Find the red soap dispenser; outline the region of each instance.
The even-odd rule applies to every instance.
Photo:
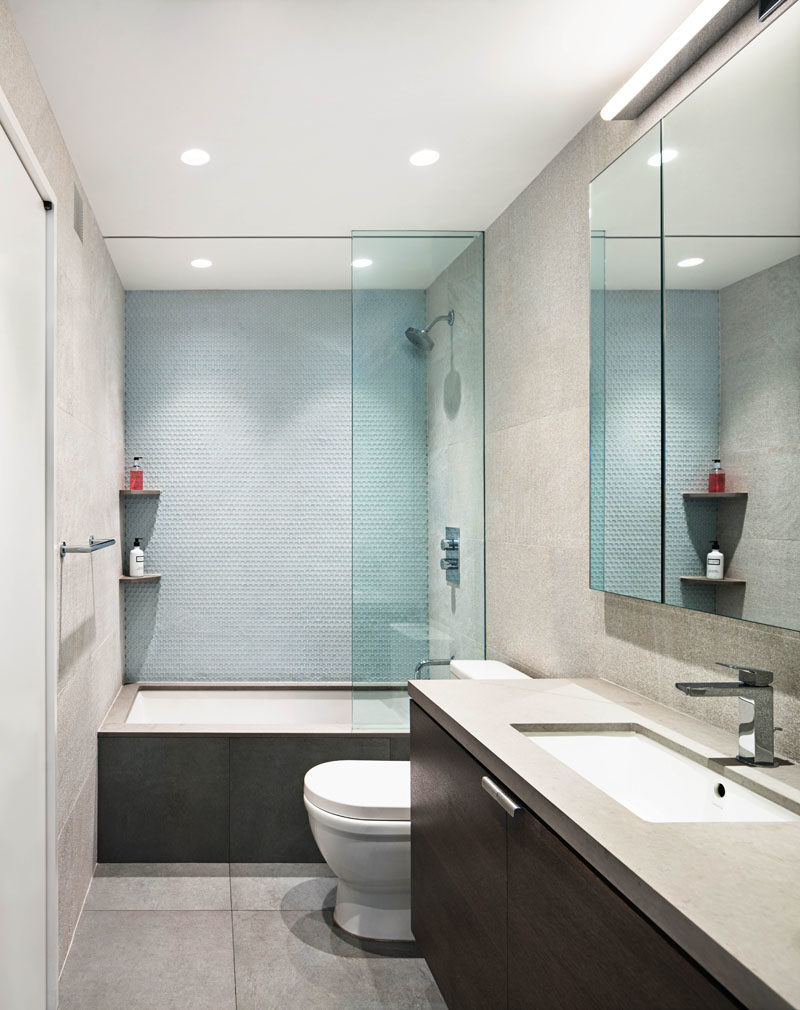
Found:
[[[721,463],[719,459],[713,459],[714,470],[709,473],[708,482],[708,491],[712,493],[719,493],[725,491],[725,485],[726,477],[725,473],[721,468]]]
[[[133,460],[133,465],[129,472],[129,490],[143,490],[143,472],[140,465],[141,457],[135,456]]]

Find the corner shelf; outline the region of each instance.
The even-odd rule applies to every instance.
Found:
[[[119,492],[121,504],[125,499],[141,498],[157,498],[161,493],[161,489],[148,489],[136,490],[121,488]],[[148,573],[142,576],[135,577],[123,575],[119,576],[119,583],[121,587],[138,583],[151,584],[159,582],[162,578],[161,574],[155,573]]]
[[[683,499],[696,500],[737,500],[746,499],[748,496],[748,492],[682,492]]]
[[[726,585],[746,585],[746,580],[742,579],[729,578],[725,577],[721,579],[713,579],[703,576],[681,576],[680,581],[684,583],[708,585],[716,587]]]

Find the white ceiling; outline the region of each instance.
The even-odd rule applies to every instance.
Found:
[[[694,7],[698,1],[584,0],[334,0],[9,0],[27,44],[104,235],[345,236],[353,229],[483,229],[491,222]],[[199,281],[174,254],[138,256],[116,241],[111,248],[125,286],[187,287]],[[410,167],[407,155],[424,146],[441,151],[441,162],[427,170]],[[213,155],[207,168],[189,169],[177,159],[181,151],[197,145]],[[244,243],[228,247],[234,271],[233,249],[245,270],[253,249]],[[213,269],[203,272],[202,286],[221,287]],[[305,287],[315,286],[314,273],[306,267]]]

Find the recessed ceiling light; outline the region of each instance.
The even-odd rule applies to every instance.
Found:
[[[410,163],[417,167],[424,167],[429,166],[435,163],[439,160],[440,156],[439,152],[431,149],[422,149],[412,154],[409,158]]]
[[[183,152],[180,157],[183,163],[192,166],[201,166],[207,164],[210,160],[210,156],[207,151],[200,149],[190,149]]]
[[[371,259],[364,257],[360,258],[357,258],[352,261],[352,267],[358,269],[365,268],[371,266],[373,262]]]
[[[665,164],[677,158],[678,154],[677,150],[669,148],[665,148],[662,152],[652,155],[648,160],[648,165],[654,167],[658,167],[662,164]]]
[[[213,265],[211,260],[206,258],[196,258],[191,261],[191,266],[198,269],[203,269],[211,267]]]
[[[697,266],[703,263],[705,259],[698,257],[690,257],[677,262],[677,266],[680,268],[689,268]]]

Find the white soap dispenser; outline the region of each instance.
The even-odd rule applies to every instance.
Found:
[[[140,577],[144,576],[144,552],[140,545],[140,540],[137,536],[134,541],[134,546],[130,552],[129,561],[129,575],[132,577]]]
[[[706,578],[720,580],[724,578],[724,556],[720,549],[717,541],[712,541],[712,550],[707,554],[706,574]]]

